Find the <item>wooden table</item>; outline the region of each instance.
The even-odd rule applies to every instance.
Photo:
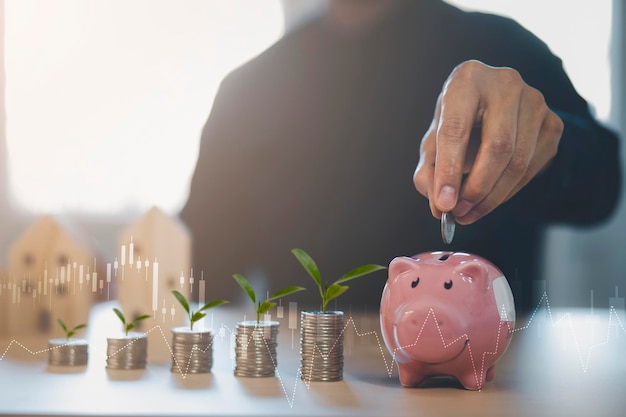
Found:
[[[106,334],[115,323],[111,313],[103,314],[112,307],[111,302],[94,307],[86,339],[91,343],[89,365],[77,373],[65,373],[47,366],[47,352],[37,347],[37,340],[0,341],[0,415],[157,416],[240,416],[244,415],[289,416],[619,416],[626,416],[626,325],[623,312],[612,310],[550,310],[544,305],[532,316],[518,320],[511,346],[498,363],[495,380],[478,393],[465,390],[452,380],[436,379],[421,388],[404,388],[399,385],[395,364],[381,340],[377,315],[346,315],[344,380],[339,382],[317,382],[306,384],[298,377],[299,357],[299,335],[288,328],[286,318],[280,320],[277,376],[270,378],[238,378],[233,376],[233,349],[229,335],[240,318],[237,309],[217,308],[212,319],[215,328],[223,327],[224,337],[216,336],[213,354],[214,364],[211,374],[181,376],[170,372],[170,363],[150,364],[144,371],[113,371],[105,369]],[[169,330],[154,329],[157,342],[166,348],[171,341]]]

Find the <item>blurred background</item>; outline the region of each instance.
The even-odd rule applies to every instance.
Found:
[[[34,219],[45,214],[60,214],[84,230],[98,250],[109,260],[115,259],[120,231],[154,205],[171,215],[176,216],[186,201],[197,155],[201,129],[208,115],[220,81],[231,70],[265,49],[279,38],[326,7],[325,0],[242,0],[225,2],[213,0],[134,0],[0,0],[2,30],[0,46],[0,199],[0,270],[6,267],[8,248]],[[565,68],[581,95],[589,101],[598,119],[624,135],[626,131],[626,31],[626,8],[622,0],[599,0],[592,2],[574,2],[566,0],[449,0],[463,9],[486,11],[512,17],[544,40],[563,61]],[[622,200],[614,217],[606,225],[589,230],[555,227],[550,233],[546,265],[550,302],[555,305],[608,307],[608,300],[617,290],[626,293],[626,206]],[[622,163],[626,167],[626,156],[622,145]]]

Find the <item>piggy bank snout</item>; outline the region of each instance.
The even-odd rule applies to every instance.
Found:
[[[394,326],[395,339],[398,346],[412,358],[425,363],[440,363],[454,358],[465,348],[465,338],[459,338],[459,325],[452,314],[448,310],[434,306],[422,306],[405,310],[398,316]],[[457,340],[451,344],[453,334]]]
[[[418,330],[426,326],[428,321],[430,324],[434,324],[439,327],[447,327],[454,320],[445,310],[431,306],[423,306],[421,307],[416,307],[407,309],[400,314],[396,320],[396,324],[411,331],[417,328]]]

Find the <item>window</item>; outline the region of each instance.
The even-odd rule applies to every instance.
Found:
[[[74,212],[105,214],[142,211],[155,204],[172,214],[181,208],[187,198],[188,186],[195,164],[201,129],[207,117],[219,83],[227,72],[267,47],[283,34],[283,16],[279,1],[161,0],[5,0],[5,45],[8,170],[10,188],[17,204],[30,212]]]
[[[612,0],[601,0],[590,2],[577,2],[569,0],[527,0],[523,1],[513,0],[446,0],[450,3],[467,10],[483,11],[513,18],[544,41],[556,55],[563,59],[564,67],[577,90],[591,105],[595,112],[596,117],[605,122],[609,121],[611,101],[611,77],[610,50],[612,23]]]

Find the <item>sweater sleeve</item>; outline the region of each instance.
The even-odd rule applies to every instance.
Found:
[[[526,194],[534,194],[534,204],[542,204],[543,208],[540,212],[544,221],[580,225],[591,225],[609,218],[618,202],[621,186],[621,175],[619,161],[618,139],[614,133],[596,123],[578,115],[554,109],[564,122],[564,129],[557,154],[546,171],[538,175],[536,179],[526,187]]]

